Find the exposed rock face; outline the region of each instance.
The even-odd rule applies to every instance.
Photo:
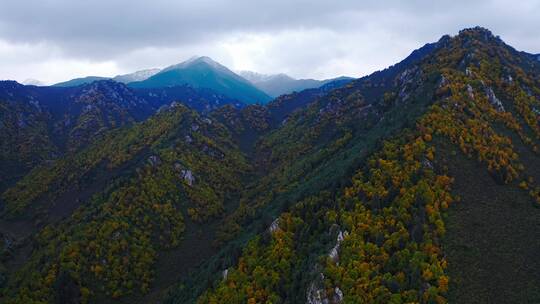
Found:
[[[191,170],[183,169],[180,173],[181,177],[186,181],[189,186],[192,186],[195,180],[195,178]]]
[[[330,250],[329,255],[328,255],[331,260],[336,263],[339,261],[339,249],[341,244],[344,239],[344,237],[348,235],[348,233],[346,230],[344,233],[340,230],[337,236],[336,245]]]
[[[418,66],[414,66],[404,71],[395,79],[396,85],[400,88],[396,98],[397,102],[405,102],[409,100],[411,92],[413,92],[416,86],[421,85],[422,71]],[[439,87],[443,87],[443,86],[447,85],[448,81],[446,78],[442,77],[439,83]]]
[[[148,159],[148,161],[152,167],[155,167],[159,165],[160,163],[161,165],[161,161],[158,156],[154,155],[151,155]]]
[[[344,297],[343,293],[339,287],[335,287],[332,297],[330,299],[325,289],[324,282],[324,276],[321,272],[314,281],[310,285],[307,292],[307,299],[306,304],[339,304],[343,302]]]
[[[340,303],[342,302],[344,297],[343,293],[340,289],[339,287],[335,287],[334,292],[333,303]]]
[[[468,95],[471,99],[474,99],[474,94],[472,86],[471,87],[468,83],[467,87],[467,91]]]
[[[276,218],[271,224],[269,228],[268,229],[270,233],[272,233],[276,231],[278,228],[279,230],[279,218]]]
[[[439,88],[443,87],[449,84],[449,82],[446,77],[443,76],[445,75],[441,75],[441,79],[438,85],[438,89]]]
[[[487,87],[486,90],[486,94],[488,99],[490,103],[491,104],[495,107],[498,112],[505,112],[504,106],[503,106],[501,102],[496,96],[491,87]]]
[[[321,272],[320,274],[311,284],[308,289],[307,294],[307,304],[330,304],[329,300],[325,291],[323,282],[324,280],[324,276]]]
[[[433,164],[432,163],[429,159],[425,158],[422,162],[422,164],[424,167],[425,168],[433,170],[434,168]]]
[[[229,269],[228,268],[224,270],[223,270],[222,274],[223,280],[226,280],[228,276]]]

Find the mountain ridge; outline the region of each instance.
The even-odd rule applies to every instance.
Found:
[[[295,92],[299,92],[306,89],[310,89],[319,87],[330,82],[341,80],[353,80],[353,78],[344,76],[323,80],[309,79],[295,79],[283,73],[277,74],[262,74],[250,71],[239,71],[240,75],[252,83],[257,87],[271,96],[276,97]]]
[[[438,42],[426,44],[397,64],[348,83],[334,82],[321,87],[282,96],[265,105],[225,106],[203,115],[175,103],[144,121],[108,131],[86,148],[53,163],[42,165],[0,195],[4,209],[19,211],[28,225],[41,232],[34,239],[14,239],[15,246],[6,250],[26,262],[16,265],[8,259],[8,281],[1,293],[8,303],[39,301],[121,303],[304,303],[484,303],[535,302],[540,299],[537,252],[540,203],[540,64],[531,56],[513,49],[485,28],[462,29],[457,36],[443,36]],[[55,222],[55,200],[80,204],[75,212]],[[1,217],[0,232],[22,219]],[[91,189],[95,192],[70,199],[71,192]],[[111,185],[102,191],[94,185]]]

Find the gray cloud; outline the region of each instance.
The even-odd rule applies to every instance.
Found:
[[[284,1],[222,0],[176,1],[102,0],[84,1],[62,0],[2,0],[0,12],[0,78],[36,78],[54,82],[65,73],[65,78],[84,72],[110,74],[142,68],[172,64],[196,54],[209,55],[234,68],[247,68],[267,72],[288,72],[294,76],[327,77],[342,74],[361,75],[393,63],[424,43],[436,40],[445,33],[455,34],[460,28],[478,25],[485,26],[519,49],[540,53],[538,33],[540,26],[540,1],[443,1],[328,1],[316,0]],[[46,67],[51,65],[56,66],[52,71]]]

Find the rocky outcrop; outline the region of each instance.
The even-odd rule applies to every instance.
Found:
[[[339,287],[335,287],[334,292],[333,303],[340,303],[342,302],[344,297],[343,293],[340,289]]]
[[[469,84],[467,84],[467,93],[469,97],[469,98],[474,99],[474,92],[472,86]]]
[[[443,75],[441,75],[441,80],[439,81],[438,88],[440,88],[444,87],[449,84],[449,82],[447,78]]]
[[[279,218],[276,218],[271,224],[268,229],[269,232],[271,233],[275,232],[278,228],[279,230]]]
[[[397,95],[397,102],[405,102],[410,99],[411,92],[413,92],[418,85],[421,85],[422,71],[416,65],[414,67],[407,69],[400,74],[396,79],[396,84],[399,88],[399,91]],[[443,75],[439,83],[439,87],[443,87],[443,86],[447,85],[448,81]]]
[[[229,270],[228,268],[224,270],[223,269],[222,276],[223,280],[227,280]]]
[[[309,286],[307,292],[307,304],[337,304],[342,303],[344,297],[343,293],[340,288],[336,286],[333,291],[328,294],[325,287],[324,282],[325,277],[321,271],[317,276],[312,282]],[[348,235],[347,231],[344,232],[340,230],[338,225],[333,225],[330,230],[330,233],[333,234],[337,229],[336,245],[329,251],[328,257],[335,263],[339,263],[339,251],[341,244]]]
[[[348,234],[348,232],[347,231],[343,232],[340,230],[338,233],[335,246],[331,249],[328,255],[331,260],[335,263],[337,263],[339,260],[339,249],[341,244],[344,239]]]
[[[487,87],[486,89],[486,93],[488,100],[492,106],[494,106],[498,112],[505,112],[505,109],[502,103],[496,96],[492,88],[491,87]]]
[[[324,287],[324,276],[321,272],[316,279],[311,283],[307,291],[307,300],[306,304],[330,304],[326,291]]]
[[[195,178],[192,171],[187,169],[183,169],[180,171],[180,175],[189,186],[192,186],[195,181]]]
[[[148,159],[148,161],[152,167],[155,167],[161,164],[161,161],[159,157],[155,155],[151,155]]]
[[[422,162],[423,167],[427,169],[433,170],[434,168],[433,163],[429,160],[430,159],[424,158]]]
[[[339,287],[335,287],[330,297],[325,289],[324,282],[324,278],[325,280],[324,274],[320,273],[312,283],[311,283],[307,291],[307,297],[306,304],[339,304],[343,302],[344,297],[343,293]]]

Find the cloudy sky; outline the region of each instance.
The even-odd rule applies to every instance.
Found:
[[[361,76],[395,63],[423,44],[435,41],[445,34],[455,35],[462,28],[480,25],[490,29],[517,49],[540,54],[540,0],[502,1],[466,0],[432,1],[288,0],[146,0],[0,0],[0,79],[12,79],[23,81],[30,78],[39,80],[47,84],[87,75],[112,76],[152,67],[164,67],[187,59],[195,55],[207,55],[234,70],[251,70],[264,73],[283,72],[299,78],[327,78],[340,75]]]

